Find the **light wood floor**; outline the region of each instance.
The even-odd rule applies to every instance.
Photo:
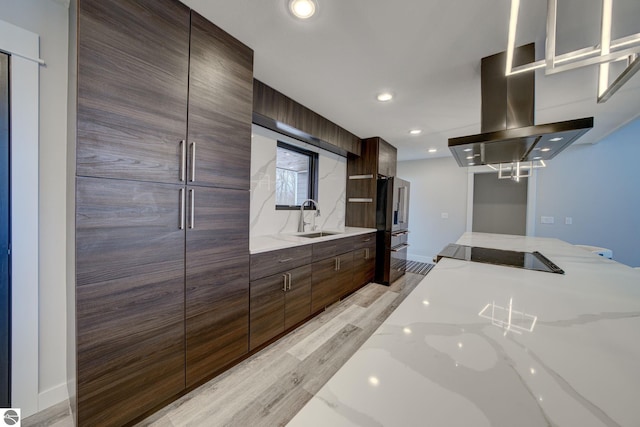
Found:
[[[408,273],[389,287],[370,283],[355,293],[328,308],[322,313],[261,351],[169,405],[142,422],[138,426],[170,427],[187,426],[284,426],[355,352],[425,276]],[[21,423],[26,427],[41,426],[67,427],[73,425],[67,407],[59,405],[51,410],[28,418]]]

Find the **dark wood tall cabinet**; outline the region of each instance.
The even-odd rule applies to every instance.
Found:
[[[249,187],[253,75],[253,51],[176,0],[76,0],[77,24],[76,213],[76,384],[77,424],[82,425],[120,425],[129,423],[190,387],[207,379],[248,352],[249,304]]]
[[[362,139],[361,156],[348,155],[347,166],[347,189],[346,226],[376,228],[377,179],[379,175],[386,177],[396,176],[397,149],[380,137]]]

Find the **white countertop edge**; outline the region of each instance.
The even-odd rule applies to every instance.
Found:
[[[307,234],[312,232],[298,233],[284,233],[272,235],[254,236],[250,236],[250,254],[254,254],[316,243],[349,237],[376,232],[377,230],[373,228],[349,227],[342,229],[329,229],[317,230],[317,232],[328,232],[337,234],[315,238],[300,237],[300,234]]]

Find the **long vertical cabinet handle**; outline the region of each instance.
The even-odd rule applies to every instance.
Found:
[[[365,258],[363,259],[368,260],[369,258],[369,248],[365,248]]]
[[[179,220],[179,229],[182,230],[184,229],[185,213],[185,201],[184,188],[179,189],[180,199]]]
[[[190,181],[193,182],[195,181],[196,161],[196,143],[192,141],[191,146],[191,174]]]
[[[335,264],[334,271],[338,271],[339,269],[339,259],[337,256],[335,259]]]
[[[180,169],[180,182],[184,182],[186,178],[186,159],[187,155],[186,150],[186,142],[187,141],[183,140],[180,143],[181,148]]]
[[[292,278],[291,273],[286,273],[288,276],[288,290],[291,290]]]
[[[189,189],[190,209],[190,217],[189,228],[192,229],[195,227],[195,190],[193,189]]]
[[[283,292],[286,292],[287,290],[287,282],[288,278],[287,273],[284,273],[283,276],[283,289],[282,287]]]

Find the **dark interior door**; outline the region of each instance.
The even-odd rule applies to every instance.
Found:
[[[10,282],[9,257],[10,227],[9,192],[10,188],[9,159],[9,59],[8,55],[0,53],[0,407],[10,407],[10,319]]]

